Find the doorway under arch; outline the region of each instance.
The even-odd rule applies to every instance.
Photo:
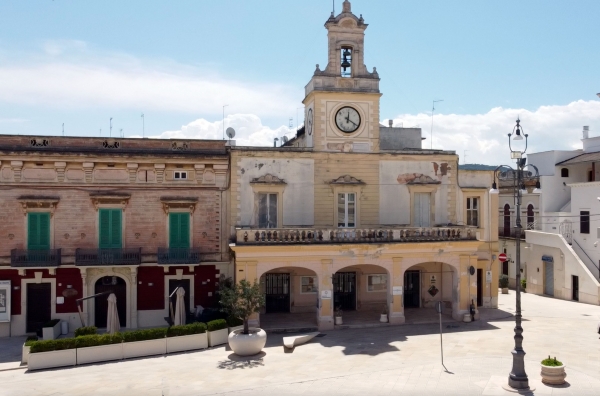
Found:
[[[105,276],[100,278],[95,282],[94,293],[95,294],[106,292],[114,293],[117,299],[117,308],[120,325],[122,328],[127,326],[127,286],[125,280],[119,276]],[[94,310],[95,326],[99,328],[106,328],[107,324],[108,303],[107,299],[110,294],[105,295],[94,298]]]

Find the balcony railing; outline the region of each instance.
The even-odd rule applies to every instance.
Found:
[[[53,267],[61,265],[61,249],[37,250],[27,250],[11,249],[11,267]]]
[[[237,244],[308,244],[331,243],[369,243],[414,242],[428,242],[452,240],[476,240],[477,227],[459,226],[446,226],[442,227],[414,227],[367,229],[326,229],[304,228],[274,229],[236,229]]]
[[[157,260],[158,264],[200,264],[200,248],[158,248]]]
[[[135,248],[91,249],[85,249],[77,248],[75,256],[75,264],[80,266],[97,265],[139,265],[141,262],[141,248]]]
[[[517,238],[517,230],[514,225],[517,220],[511,219],[510,227],[508,224],[508,216],[507,219],[507,224],[503,226],[504,219],[502,216],[499,221],[498,236],[506,238]],[[525,231],[530,230],[541,230],[541,225],[537,221],[531,222],[527,222],[523,221],[520,236],[521,240],[525,238]]]

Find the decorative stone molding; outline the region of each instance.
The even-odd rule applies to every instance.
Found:
[[[92,162],[86,162],[88,163],[83,163],[82,166],[84,170],[85,174],[85,179],[86,183],[91,183],[93,179],[93,175],[94,163]]]
[[[415,178],[407,182],[406,184],[412,185],[427,184],[441,184],[441,181],[433,179],[432,177],[422,174],[415,174]]]
[[[163,203],[163,209],[167,216],[172,209],[189,209],[191,215],[193,214],[196,206],[198,202],[198,198],[192,197],[165,197],[160,198],[162,205]]]
[[[157,183],[163,183],[164,179],[164,174],[166,165],[164,164],[155,164],[154,166],[156,173],[156,179]]]
[[[355,185],[365,185],[366,183],[356,178],[349,175],[345,175],[331,181],[330,184]]]
[[[106,149],[119,149],[121,145],[120,142],[114,139],[107,139],[102,142],[102,147]]]
[[[267,175],[261,176],[262,177],[252,179],[251,184],[287,184],[284,180],[274,175],[270,174],[265,174]]]
[[[15,182],[20,182],[21,180],[21,173],[23,166],[23,162],[21,161],[11,161],[11,165]]]
[[[171,143],[171,148],[172,150],[181,151],[186,151],[190,149],[190,144],[187,142],[175,141]]]
[[[65,176],[66,162],[55,162],[54,165],[56,170],[57,178],[58,182],[64,182]]]
[[[45,138],[32,138],[30,141],[30,146],[33,147],[46,147],[50,146],[50,140]]]
[[[59,201],[61,197],[49,196],[29,196],[25,195],[17,198],[17,201],[21,203],[23,214],[26,215],[32,209],[48,209],[52,217]]]
[[[196,179],[199,184],[202,184],[203,182],[203,178],[205,167],[205,165],[203,164],[195,164],[194,167],[196,175]]]
[[[227,175],[229,168],[229,166],[225,164],[223,165],[215,164],[213,165],[213,169],[215,176],[215,183],[219,185],[220,186],[224,186],[226,185]]]
[[[136,163],[129,163],[128,162],[127,167],[129,174],[129,179],[130,183],[135,183],[137,178],[137,174],[138,164]]]
[[[131,195],[127,193],[115,193],[99,192],[97,193],[91,193],[90,196],[91,199],[96,211],[103,205],[116,205],[121,206],[122,210],[125,210]]]

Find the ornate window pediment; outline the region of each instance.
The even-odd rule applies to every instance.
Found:
[[[432,177],[422,174],[418,175],[416,173],[414,179],[410,180],[405,184],[414,185],[435,184],[441,184],[441,181],[432,178]]]
[[[330,184],[353,185],[365,185],[366,183],[361,180],[358,179],[349,175],[343,175],[345,176],[340,176],[340,177],[331,181]]]
[[[97,212],[101,205],[116,205],[121,206],[124,211],[131,196],[131,195],[127,193],[109,192],[99,192],[95,193],[91,193],[90,196]]]
[[[190,214],[193,214],[196,206],[198,202],[198,198],[190,197],[165,197],[160,198],[165,213],[169,214],[170,210],[179,209],[189,210]]]
[[[274,175],[270,174],[265,174],[267,175],[261,176],[262,177],[252,179],[251,184],[287,184],[284,180]]]
[[[17,201],[21,203],[24,215],[26,215],[30,209],[49,209],[51,216],[53,215],[57,205],[61,197],[49,196],[43,196],[25,195],[18,198],[17,197]]]

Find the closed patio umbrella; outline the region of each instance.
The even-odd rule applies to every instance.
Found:
[[[175,312],[174,325],[186,325],[186,318],[185,305],[184,301],[185,291],[183,288],[179,287],[176,293],[177,298],[176,299],[176,305]]]
[[[107,333],[113,334],[120,331],[120,324],[119,319],[116,302],[118,301],[114,293],[111,293],[108,298],[108,302],[107,325]]]

